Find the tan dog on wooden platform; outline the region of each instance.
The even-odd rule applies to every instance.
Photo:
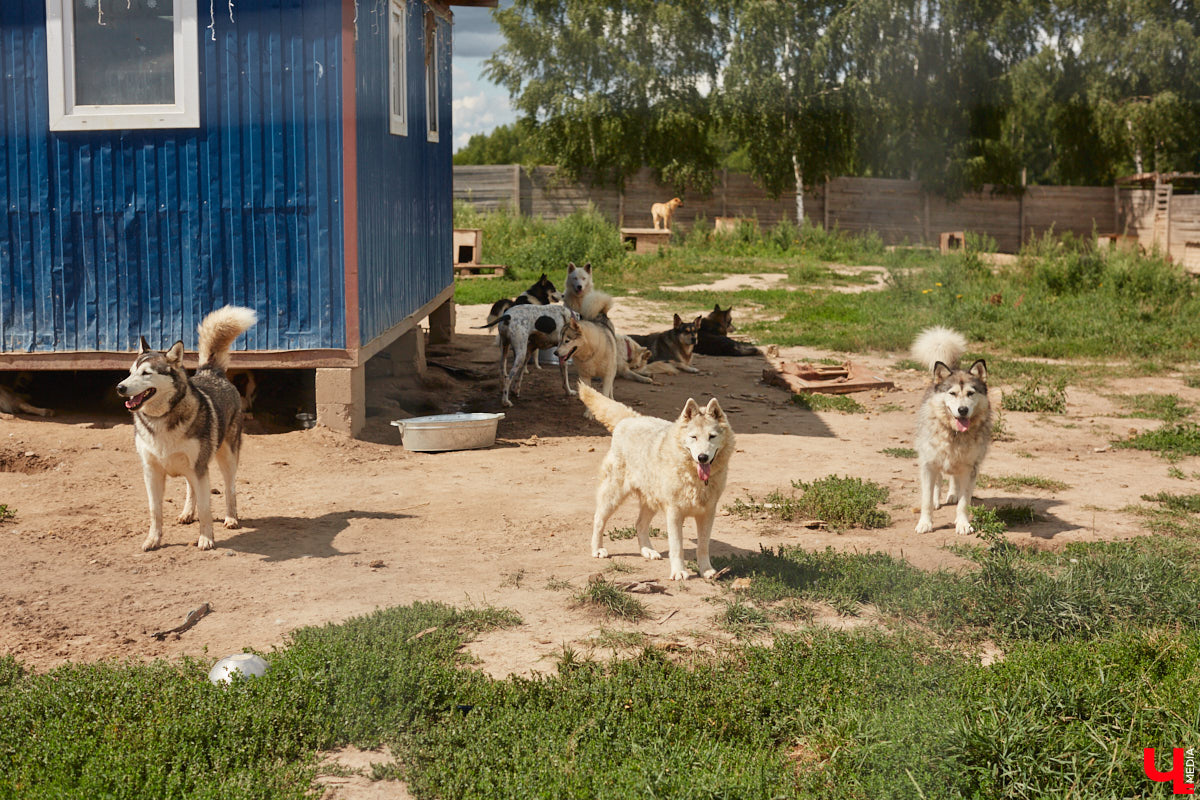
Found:
[[[654,227],[656,229],[670,229],[671,220],[675,209],[682,205],[682,201],[679,197],[675,197],[665,203],[654,203],[651,207],[651,211]]]

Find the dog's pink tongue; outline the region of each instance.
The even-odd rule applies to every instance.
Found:
[[[697,470],[699,478],[707,483],[709,481],[711,474],[711,463],[697,463]]]
[[[958,432],[964,432],[968,431],[969,427],[968,422],[957,417],[954,417],[954,423],[955,427]]]

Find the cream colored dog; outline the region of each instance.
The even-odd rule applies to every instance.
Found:
[[[630,494],[635,495],[641,505],[636,527],[642,557],[653,561],[662,555],[650,545],[649,528],[654,515],[661,510],[666,514],[671,580],[685,580],[690,576],[683,559],[683,521],[690,516],[697,521],[696,561],[701,577],[711,578],[715,573],[709,558],[710,536],[735,445],[735,434],[715,397],[703,408],[689,398],[678,418],[672,421],[641,415],[629,407],[606,398],[581,382],[578,394],[591,413],[612,432],[612,445],[601,466],[591,544],[593,557],[608,558],[608,551],[601,546],[604,529],[611,516]]]
[[[678,196],[665,203],[656,203],[651,205],[651,211],[654,227],[656,229],[670,229],[671,220],[675,209],[682,205],[682,201]]]

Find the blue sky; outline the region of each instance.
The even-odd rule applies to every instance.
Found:
[[[453,146],[456,151],[466,144],[472,134],[489,132],[497,126],[513,122],[515,115],[510,105],[507,91],[487,80],[483,75],[483,63],[504,42],[499,29],[492,19],[491,9],[454,6],[453,70]],[[501,0],[501,6],[511,6],[511,0]]]

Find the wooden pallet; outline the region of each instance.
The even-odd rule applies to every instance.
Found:
[[[454,271],[455,277],[466,278],[492,278],[501,277],[507,274],[508,267],[503,265],[458,264],[454,264]]]
[[[871,374],[864,368],[847,361],[840,365],[816,365],[806,362],[783,362],[777,367],[768,367],[763,369],[763,382],[779,386],[797,393],[808,392],[830,394],[843,394],[876,389],[894,389],[894,382],[882,379]]]

